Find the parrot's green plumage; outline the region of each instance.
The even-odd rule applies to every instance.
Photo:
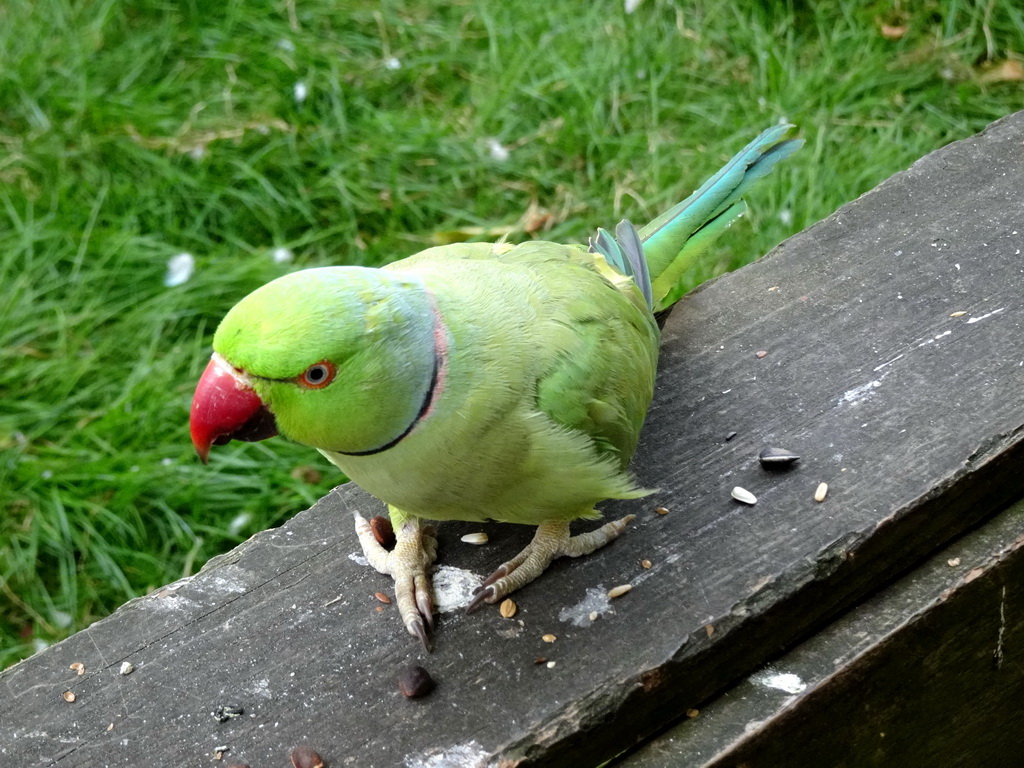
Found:
[[[654,313],[670,307],[680,275],[744,209],[740,194],[802,143],[786,137],[789,125],[766,130],[692,196],[638,231],[625,221],[613,235],[601,229],[588,247],[544,242],[451,245],[430,249],[382,268],[332,267],[299,271],[274,281],[246,297],[227,314],[214,337],[215,358],[200,384],[193,407],[193,438],[202,456],[214,440],[263,438],[275,430],[254,428],[256,408],[265,427],[268,412],[281,435],[318,449],[362,488],[388,503],[400,542],[394,554],[374,550],[363,525],[360,534],[372,564],[396,577],[400,608],[409,630],[423,638],[432,613],[426,576],[434,542],[419,527],[418,520],[492,520],[541,526],[529,549],[488,578],[478,600],[494,601],[538,575],[554,556],[585,554],[619,534],[625,522],[609,523],[594,533],[568,538],[568,521],[599,515],[593,507],[603,499],[645,496],[627,471],[652,396],[660,336]],[[238,390],[246,393],[237,418],[217,416],[219,398],[234,399]],[[214,395],[205,393],[207,377],[229,382]]]

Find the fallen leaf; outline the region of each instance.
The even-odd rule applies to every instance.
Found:
[[[883,23],[880,27],[880,30],[883,37],[890,40],[898,40],[905,36],[909,29],[909,27],[905,25],[891,25]]]
[[[290,475],[293,479],[310,484],[315,484],[322,481],[322,473],[317,469],[311,466],[305,465],[295,466],[291,471]]]
[[[1024,80],[1024,66],[1020,61],[1008,59],[996,64],[982,72],[978,78],[979,82],[986,84],[1005,82],[1018,82]]]
[[[528,208],[521,221],[521,225],[524,232],[531,235],[541,230],[549,229],[555,219],[554,215],[547,209],[539,206],[536,199],[531,199]]]

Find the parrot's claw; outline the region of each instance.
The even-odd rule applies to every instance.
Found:
[[[432,648],[427,631],[424,625],[424,621],[418,617],[407,624],[407,630],[411,634],[419,639],[425,651],[431,652]]]
[[[500,566],[489,576],[483,581],[481,586],[475,591],[480,591],[489,586],[499,579],[505,577],[522,563],[515,561],[520,559],[525,560],[529,547],[513,560],[505,563]]]
[[[467,615],[472,613],[479,609],[485,602],[493,602],[494,591],[492,586],[481,586],[474,590],[474,597],[467,606],[465,612]]]
[[[392,551],[387,551],[375,538],[368,522],[359,514],[355,513],[356,531],[365,556],[370,564],[379,572],[392,576],[395,582],[395,596],[401,618],[408,632],[419,639],[425,650],[430,651],[429,632],[434,629],[434,604],[431,592],[431,583],[427,571],[436,556],[437,542],[433,526],[421,526],[417,518],[409,518],[396,531],[396,544]]]
[[[532,541],[515,557],[499,566],[474,592],[474,597],[465,610],[467,614],[474,612],[485,603],[492,604],[540,576],[552,561],[561,556],[578,557],[591,553],[619,536],[636,515],[629,515],[608,523],[595,530],[575,536],[569,536],[569,524],[565,522],[550,522],[540,525]]]

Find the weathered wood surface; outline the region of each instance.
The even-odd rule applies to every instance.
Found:
[[[593,765],[625,751],[921,561],[928,553],[1024,495],[1022,282],[1024,125],[1023,112],[994,124],[981,135],[940,150],[786,243],[758,263],[703,287],[680,302],[666,329],[660,384],[635,467],[641,482],[664,489],[649,501],[605,505],[608,515],[636,512],[640,517],[623,538],[588,558],[560,563],[516,596],[521,612],[507,621],[493,608],[466,618],[457,611],[443,615],[435,652],[426,657],[402,631],[392,605],[379,612],[372,593],[390,588],[384,578],[354,562],[350,510],[374,513],[379,505],[354,488],[341,488],[281,528],[258,535],[186,582],[133,602],[78,635],[0,674],[0,763],[23,766],[179,766],[204,764],[219,746],[230,747],[228,762],[283,766],[294,744],[311,744],[333,766]],[[488,526],[492,544],[477,549],[458,542],[469,526],[445,525],[439,562],[483,574],[522,546],[530,532],[511,526]],[[636,585],[589,626],[576,626],[564,619],[588,594],[623,582]],[[395,672],[418,659],[440,683],[431,697],[410,703],[398,693]],[[802,453],[802,461],[788,473],[766,473],[756,462],[758,450],[773,443]],[[219,724],[209,713],[223,703],[244,706],[245,716]],[[757,506],[743,507],[728,497],[734,484],[758,494]],[[811,500],[820,481],[831,484],[825,503]],[[136,665],[131,676],[117,674],[123,659]],[[78,660],[88,671],[78,678],[67,666]],[[659,503],[672,509],[665,517],[650,512]],[[557,663],[534,665],[539,655]]]
[[[927,563],[707,705],[694,716],[615,764],[618,768],[734,768],[806,768],[813,765],[834,768],[890,768],[894,766],[1018,766],[1022,764],[1024,709],[1024,503],[1020,503],[931,558]]]

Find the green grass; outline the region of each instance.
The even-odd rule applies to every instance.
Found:
[[[190,398],[218,319],[245,293],[290,269],[333,263],[381,264],[458,233],[511,227],[520,240],[532,205],[550,214],[544,238],[577,240],[625,215],[642,223],[686,194],[758,131],[784,118],[798,124],[809,145],[749,196],[751,211],[691,277],[694,282],[742,265],[928,152],[1024,106],[1022,83],[988,76],[991,65],[1019,58],[1024,16],[1011,0],[870,4],[700,0],[692,5],[648,0],[627,16],[622,2],[456,1],[225,3],[93,0],[6,0],[0,14],[0,667],[80,629],[133,596],[197,570],[206,559],[311,504],[340,479],[316,453],[279,441],[221,448],[207,468],[194,459],[186,428]],[[162,282],[169,257],[192,252],[198,265],[192,280],[170,289]],[[296,253],[293,264],[276,264],[269,254],[281,246]],[[880,24],[908,27],[898,40],[881,35]],[[491,157],[489,138],[509,149],[507,162]],[[305,84],[309,97],[296,101],[297,82]]]

